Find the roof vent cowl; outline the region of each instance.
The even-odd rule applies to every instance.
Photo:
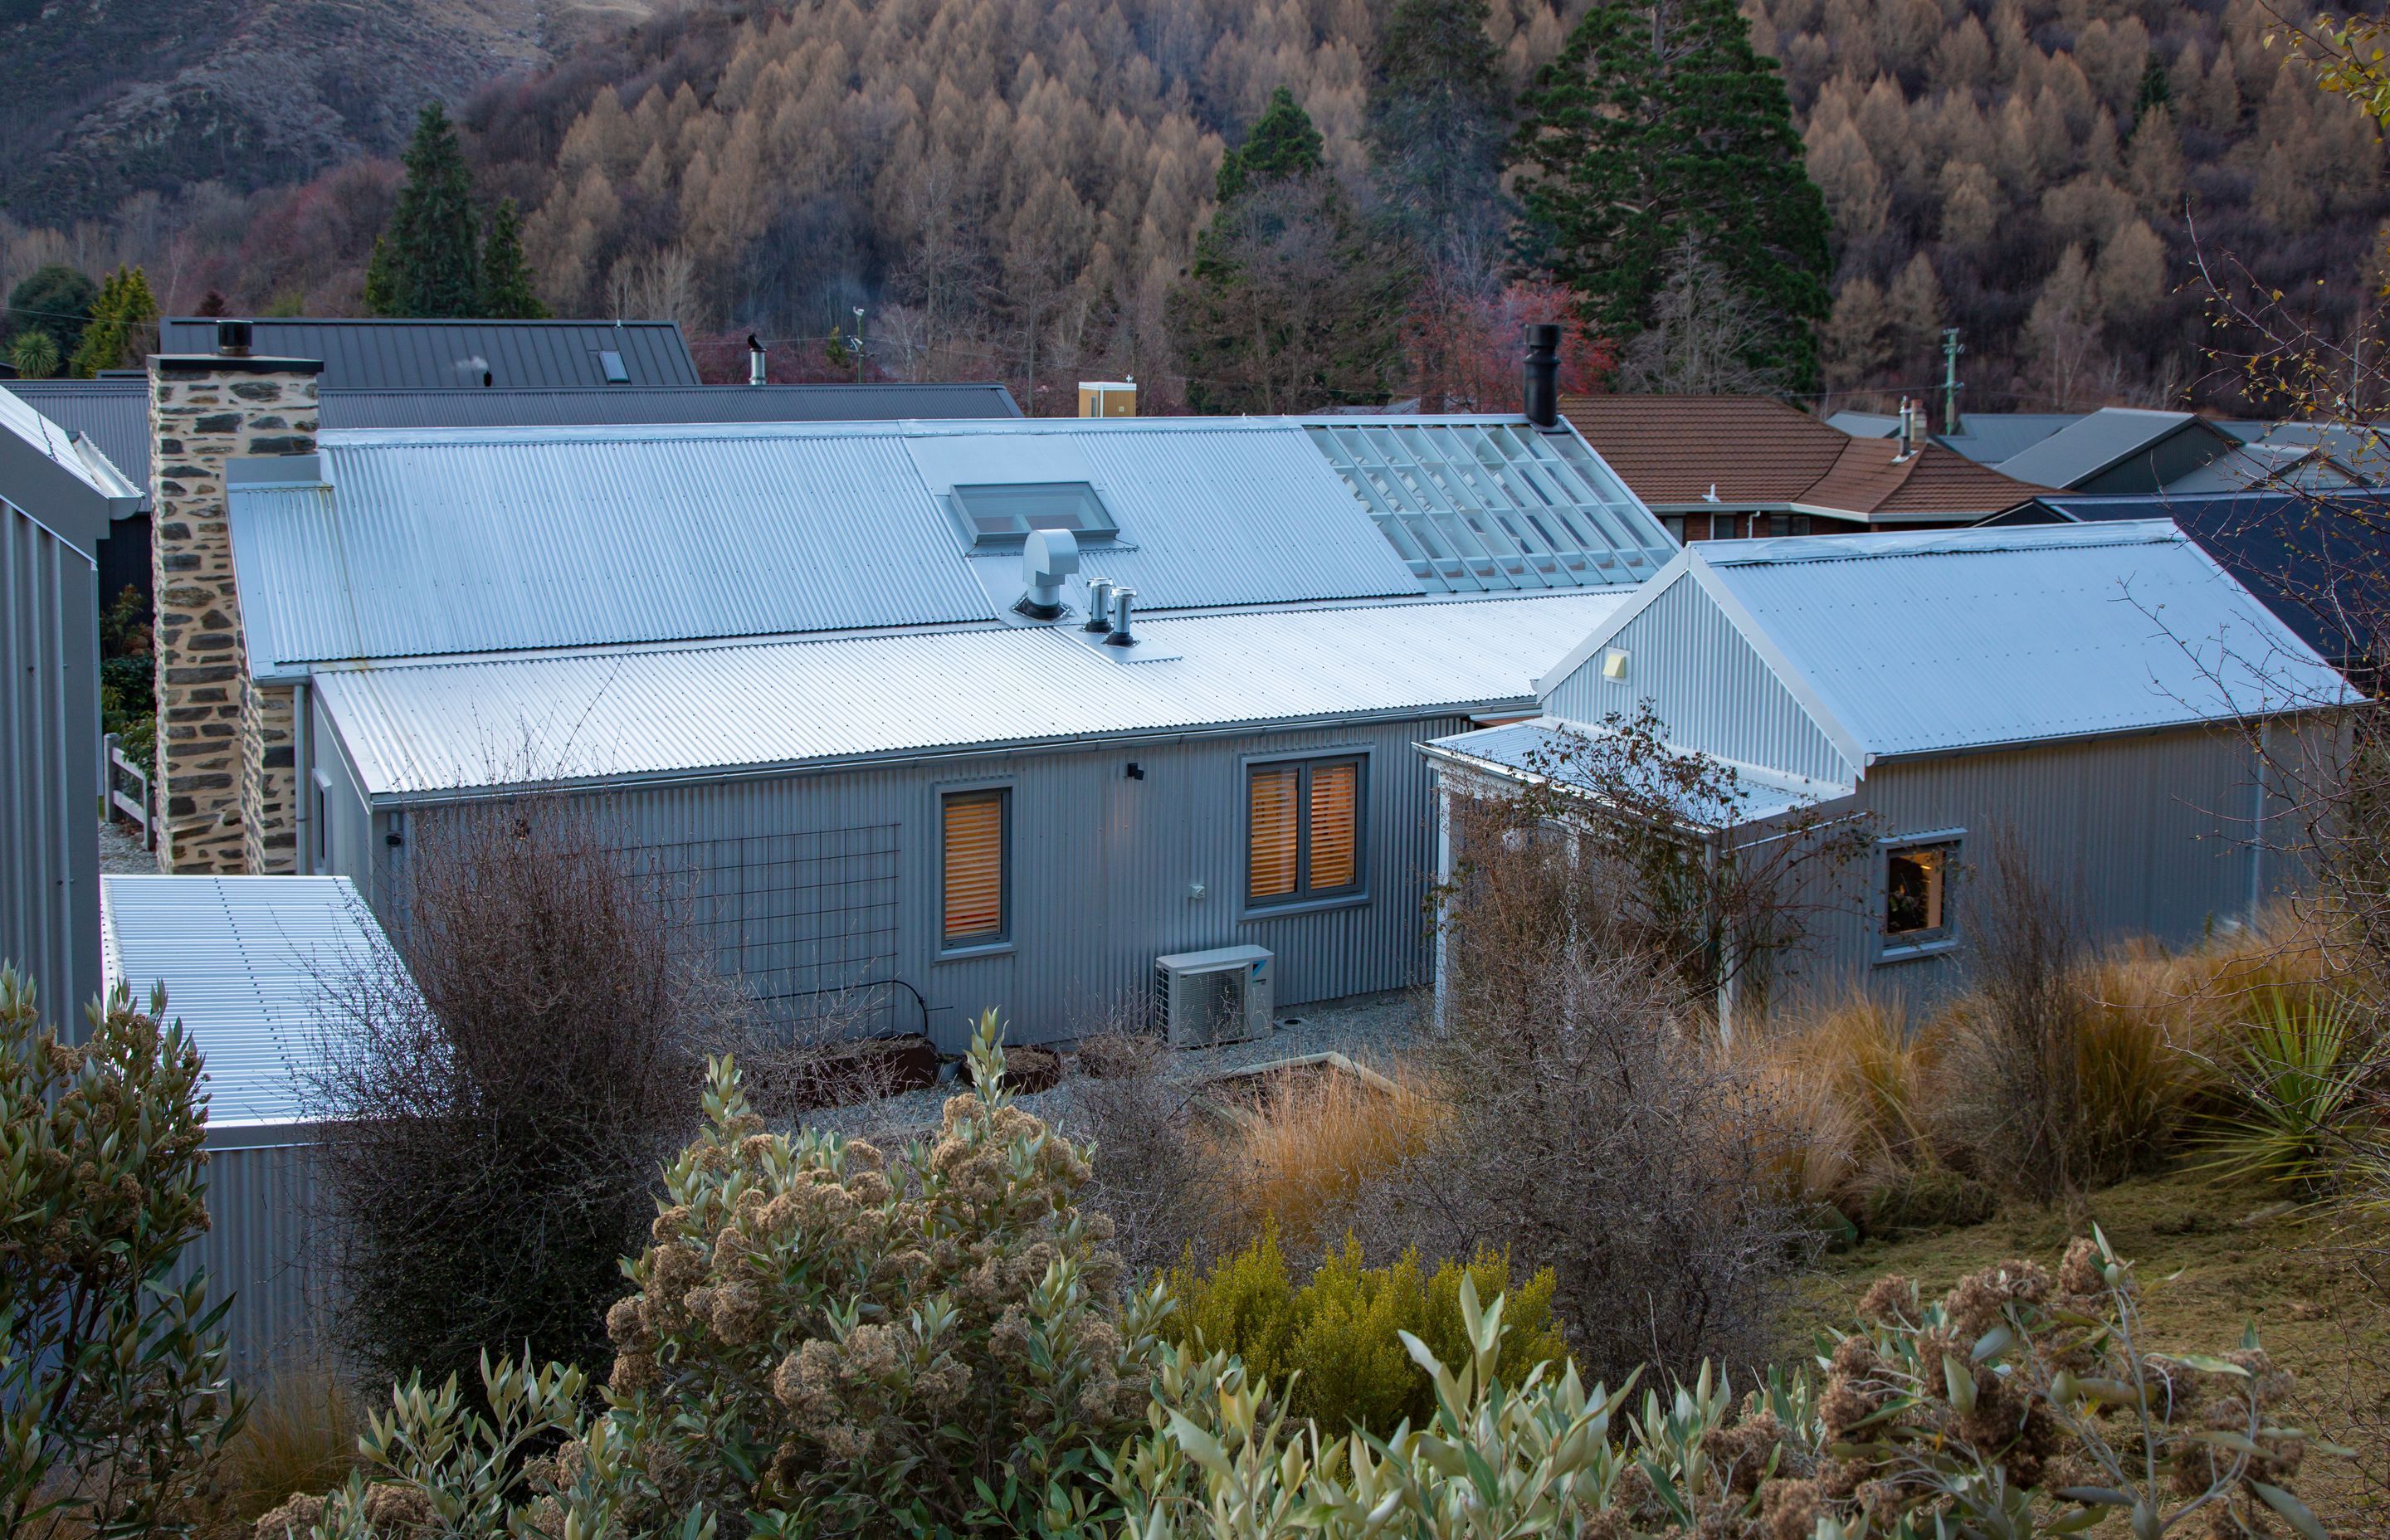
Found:
[[[1558,429],[1558,352],[1561,328],[1556,324],[1536,324],[1527,328],[1528,348],[1523,366],[1523,412],[1531,426],[1547,432]]]
[[[1079,571],[1079,553],[1075,535],[1068,530],[1033,530],[1028,533],[1023,545],[1023,571],[1024,592],[1017,607],[1021,613],[1041,621],[1058,620],[1063,612],[1062,582]]]
[[[233,358],[245,358],[251,354],[253,329],[252,323],[245,319],[219,319],[216,323],[216,350],[219,355]]]

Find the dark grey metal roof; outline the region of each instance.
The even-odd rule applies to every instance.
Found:
[[[440,427],[597,426],[600,425],[987,419],[1019,417],[1022,412],[1001,383],[731,385],[626,386],[544,390],[327,390],[323,396],[319,419],[326,430]]]
[[[5,387],[58,427],[89,439],[131,483],[144,490],[145,508],[150,462],[147,386],[144,379],[63,379],[7,381]]]
[[[630,386],[697,385],[700,379],[676,323],[666,321],[561,321],[263,318],[252,320],[252,354],[317,360],[325,366],[320,383],[326,388],[430,390],[482,387],[484,373],[501,389],[608,385],[604,353],[619,354]],[[216,351],[216,320],[206,317],[169,317],[161,322],[161,352],[174,354],[203,354]]]

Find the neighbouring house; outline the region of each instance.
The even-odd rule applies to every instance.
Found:
[[[224,515],[225,462],[236,456],[308,454],[318,431],[346,427],[564,425],[1019,417],[1003,386],[987,384],[704,387],[670,323],[641,323],[620,328],[638,340],[620,342],[647,362],[633,370],[634,383],[578,384],[585,344],[619,340],[613,323],[220,320],[201,338],[191,323],[167,322],[168,340],[204,343],[204,351],[152,355],[141,383],[150,517],[142,558],[154,613],[161,732],[160,864],[170,871],[267,871],[287,868],[286,831],[245,830],[240,815],[244,788],[277,783],[290,749],[271,703],[245,696],[238,651],[239,598]],[[75,382],[94,389],[90,399],[62,391],[53,405],[96,408],[115,381]],[[504,360],[469,379],[438,361],[465,349],[476,360]],[[128,523],[109,543],[144,545]],[[318,350],[299,355],[272,351],[285,344]]]
[[[645,320],[537,320],[259,317],[234,321],[250,330],[250,346],[261,356],[317,360],[321,383],[330,389],[430,389],[694,386],[702,382],[677,322]],[[171,356],[214,352],[225,318],[180,315],[161,320],[158,352]]]
[[[2293,492],[2280,490],[2224,494],[2165,494],[2154,496],[2082,496],[2052,494],[1990,521],[1998,526],[2057,523],[2089,524],[2170,520],[2312,648],[2349,676],[2371,679],[2384,638],[2379,630],[2390,622],[2390,550],[2385,550],[2381,532],[2390,525],[2390,493],[2363,490]]]
[[[207,1073],[210,1230],[184,1254],[183,1274],[204,1268],[215,1300],[230,1299],[226,1320],[237,1372],[255,1377],[321,1363],[333,1270],[323,1240],[313,1150],[326,1139],[308,1071],[358,989],[413,988],[383,932],[351,882],[340,877],[209,877],[110,874],[102,879],[106,981],[128,989],[137,1008],[148,1008],[153,988],[164,988],[167,1020],[178,1020],[204,1058]]]
[[[90,441],[140,494],[136,503],[114,514],[95,552],[103,608],[129,584],[150,599],[153,588],[149,539],[149,468],[151,443],[147,380],[139,371],[116,371],[91,380],[70,378],[11,381],[6,388],[72,437]]]
[[[2263,479],[2269,466],[2294,457],[2278,453],[2243,453],[2244,443],[2268,424],[2229,424],[2182,411],[2110,406],[2081,413],[1966,413],[1959,433],[1933,435],[1932,442],[2012,479],[2046,488],[2098,494],[2148,494],[2180,484],[2214,490],[2239,490],[2253,478]],[[1834,426],[1857,435],[1886,439],[1898,437],[1901,419],[1895,416],[1845,412],[1828,419]]]
[[[113,516],[137,501],[135,490],[90,440],[63,431],[6,389],[0,389],[0,960],[30,974],[41,989],[50,1020],[70,1039],[80,1034],[83,1006],[100,985],[97,822],[101,780],[96,550]]]
[[[1934,432],[1934,442],[1980,465],[1995,466],[2081,419],[2087,413],[1969,412],[1960,415],[1958,432]],[[1826,419],[1829,425],[1857,437],[1893,438],[1901,430],[1898,414],[1848,411],[1831,413]],[[1928,428],[1944,420],[1940,411],[1929,413]],[[1942,405],[1942,395],[1935,391],[1926,404]]]
[[[1681,543],[1699,540],[1971,525],[2028,502],[2045,488],[1986,468],[1925,438],[1913,422],[1908,438],[1855,437],[1781,400],[1757,396],[1605,395],[1563,398],[1561,410]]]
[[[1066,1038],[1145,1008],[1160,958],[1243,947],[1283,1007],[1420,983],[1428,968],[1420,907],[1434,863],[1426,771],[1412,744],[1536,710],[1531,680],[1674,554],[1659,524],[1563,421],[1490,417],[1033,419],[996,422],[325,431],[315,454],[234,461],[229,497],[251,696],[270,702],[294,752],[260,781],[247,824],[289,868],[349,876],[393,927],[405,920],[408,861],[459,804],[550,790],[594,799],[645,864],[676,873],[719,957],[782,1020],[861,999],[878,1029],[923,1030],[951,1052],[990,1005],[1026,1040]]]
[[[1701,840],[1765,841],[1799,809],[1867,820],[1868,853],[1844,870],[1788,982],[1831,989],[1850,982],[1917,1003],[1947,989],[1968,968],[1969,877],[2011,839],[2045,881],[2074,903],[2092,937],[2147,935],[2171,946],[2247,920],[2295,877],[2280,850],[2285,804],[2251,738],[2292,732],[2354,698],[2332,668],[2171,522],[2149,521],[1693,545],[1587,634],[1540,681],[1536,719],[1437,738],[1423,751],[1439,773],[1446,880],[1457,872],[1452,797],[1505,794],[1582,737],[1649,701],[1674,749],[1734,767],[1750,801],[1728,817],[1687,816]]]

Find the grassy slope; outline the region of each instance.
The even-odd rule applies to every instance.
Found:
[[[1996,1261],[2023,1256],[2054,1265],[2071,1235],[2097,1222],[2141,1279],[2153,1346],[2162,1351],[2220,1351],[2237,1344],[2244,1326],[2254,1323],[2274,1359],[2299,1377],[2294,1417],[2346,1444],[2350,1406],[2390,1407],[2390,1303],[2369,1294],[2359,1279],[2331,1260],[2334,1226],[2313,1214],[2272,1213],[2278,1195],[2260,1187],[2217,1187],[2197,1175],[2175,1174],[2138,1179],[2090,1196],[2077,1214],[2015,1208],[1980,1226],[1895,1242],[1871,1241],[1827,1259],[1787,1317],[1786,1355],[1799,1354],[1815,1330],[1847,1323],[1859,1293],[1883,1273],[1905,1273],[1937,1293],[1963,1274]],[[2343,1462],[2317,1457],[2297,1483],[2335,1535],[2390,1534],[2390,1506]],[[2377,1444],[2362,1452],[2370,1469],[2383,1471],[2386,1452]]]

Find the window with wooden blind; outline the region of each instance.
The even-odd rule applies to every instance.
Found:
[[[1355,757],[1253,765],[1249,772],[1247,903],[1257,906],[1356,893],[1362,886],[1360,839],[1363,785],[1362,761]]]
[[[998,943],[1008,939],[1007,871],[1009,850],[1009,791],[1002,789],[949,793],[942,799],[942,860],[943,945],[955,948]]]

